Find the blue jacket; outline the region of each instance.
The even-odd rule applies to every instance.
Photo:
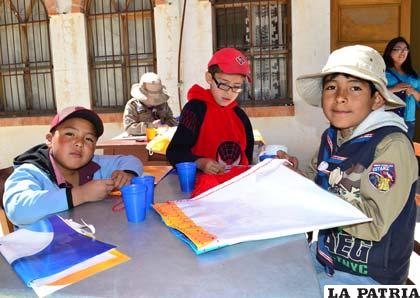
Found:
[[[57,185],[55,175],[48,157],[48,150],[46,145],[38,145],[21,155],[20,162],[14,162],[15,170],[7,180],[5,184],[5,190],[3,198],[4,207],[8,217],[15,225],[20,226],[30,224],[50,214],[64,211],[69,209],[68,197],[71,196],[71,189]],[[94,155],[92,161],[101,167],[93,174],[92,180],[111,178],[112,172],[116,170],[126,170],[131,171],[140,176],[143,172],[143,167],[140,161],[134,156],[124,156]]]
[[[386,77],[388,82],[387,87],[389,88],[394,86],[401,82],[409,84],[418,91],[420,91],[420,77],[415,78],[414,76],[404,75],[390,69],[386,69]],[[407,122],[412,122],[416,120],[416,108],[420,106],[420,103],[415,100],[414,96],[410,95],[405,98],[406,105],[404,115],[404,120]]]

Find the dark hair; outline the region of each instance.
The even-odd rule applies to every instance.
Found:
[[[408,49],[410,49],[410,47],[408,43],[403,37],[399,36],[389,41],[384,51],[383,58],[385,62],[387,68],[393,68],[394,66],[394,62],[391,56],[392,51],[397,43],[402,42],[406,44]],[[402,69],[407,75],[414,76],[416,79],[418,76],[412,65],[411,60],[411,55],[409,51],[406,59],[401,66]]]
[[[322,86],[324,89],[325,84],[329,82],[339,75],[342,75],[346,77],[346,78],[351,77],[357,78],[359,80],[368,83],[371,90],[371,96],[372,96],[378,91],[373,82],[368,80],[367,80],[344,73],[333,73],[328,75],[327,75],[322,78]]]
[[[220,68],[217,64],[213,64],[215,65],[210,65],[212,66],[208,67],[208,72],[212,75],[216,75],[214,74],[222,72]]]

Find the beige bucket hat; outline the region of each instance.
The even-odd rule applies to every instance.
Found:
[[[132,85],[131,92],[131,96],[139,100],[144,104],[148,106],[157,106],[162,104],[168,101],[169,97],[165,87],[162,83],[160,77],[156,74],[152,72],[144,73],[141,78],[140,83]]]
[[[354,45],[341,48],[336,50],[331,53],[326,64],[319,73],[299,76],[296,81],[297,93],[309,104],[315,106],[321,106],[322,96],[322,80],[325,75],[336,73],[343,73],[366,80],[371,81],[386,101],[385,109],[392,109],[405,106],[405,104],[400,98],[389,91],[386,86],[387,84],[385,73],[386,66],[382,57],[375,49],[362,45]]]

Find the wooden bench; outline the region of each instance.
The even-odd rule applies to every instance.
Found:
[[[13,232],[14,228],[13,224],[10,221],[7,217],[6,212],[5,214],[3,203],[4,185],[6,180],[10,175],[13,171],[13,167],[7,167],[9,168],[0,169],[0,198],[1,202],[0,207],[0,222],[3,235],[9,234],[9,233]]]

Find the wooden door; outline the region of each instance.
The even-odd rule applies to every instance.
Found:
[[[388,41],[397,36],[402,36],[408,41],[410,41],[410,18],[411,0],[331,0],[331,50],[333,50],[347,45],[358,44],[362,44],[370,46],[376,49],[382,53]]]

